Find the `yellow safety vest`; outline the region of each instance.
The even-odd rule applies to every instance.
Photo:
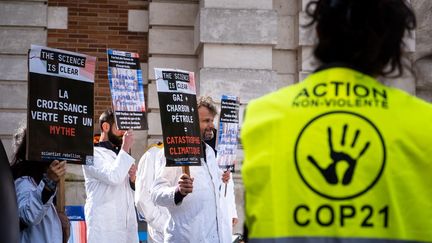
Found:
[[[339,242],[393,242],[397,240],[404,242],[432,242],[432,105],[400,90],[383,85],[371,77],[350,69],[337,67],[323,70],[309,76],[305,81],[251,101],[247,108],[241,134],[245,158],[242,169],[245,191],[246,222],[251,242],[331,242],[337,238]]]

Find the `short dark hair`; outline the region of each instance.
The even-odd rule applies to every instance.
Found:
[[[105,121],[106,122],[111,126],[115,123],[114,113],[112,109],[110,108],[108,108],[100,115],[99,120],[99,125],[102,132],[103,128],[102,130],[102,125]]]
[[[414,13],[411,8],[407,5],[405,0],[317,0],[308,3],[305,13],[313,19],[306,26],[310,26],[316,23],[316,29],[319,41],[314,51],[314,55],[323,63],[344,63],[352,66],[367,74],[374,76],[378,75],[387,76],[397,70],[396,76],[403,75],[402,58],[403,39],[405,32],[415,29],[416,25],[416,21]]]

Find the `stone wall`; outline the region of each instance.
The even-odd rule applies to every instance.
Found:
[[[416,12],[417,22],[417,26],[415,42],[415,46],[416,48],[413,54],[413,66],[416,72],[415,93],[418,97],[422,98],[432,103],[432,34],[431,36],[432,30],[432,1],[424,0],[420,1],[418,0],[416,1],[411,1],[413,7]]]
[[[58,14],[57,24],[61,21],[65,23],[63,28],[48,29],[48,47],[57,48],[86,54],[97,57],[95,81],[95,112],[94,117],[96,122],[101,112],[112,105],[109,90],[109,85],[107,75],[107,49],[112,49],[125,51],[136,52],[140,55],[140,63],[147,63],[147,25],[142,23],[148,18],[147,1],[110,0],[100,1],[73,1],[49,0],[48,5],[50,10]]]
[[[34,0],[32,1],[0,1],[0,105],[0,137],[10,158],[11,152],[11,141],[12,135],[20,122],[25,120],[26,116],[27,98],[27,52],[31,44],[46,45],[47,26],[48,18],[47,6],[43,0]]]
[[[152,144],[162,140],[162,132],[155,78],[154,72],[154,68],[170,68],[181,69],[196,72],[197,68],[197,57],[193,48],[193,38],[195,17],[198,10],[198,2],[193,0],[175,1],[166,0],[168,1],[152,1],[149,5],[149,43],[148,52],[149,56],[148,63],[148,77],[149,81],[148,92],[148,106],[149,110],[148,117],[149,122],[148,139],[148,144]]]

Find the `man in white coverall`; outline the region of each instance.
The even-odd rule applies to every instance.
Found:
[[[225,190],[225,185],[226,187],[226,196],[225,194],[223,200],[226,205],[226,210],[225,210],[228,215],[228,218],[232,219],[232,229],[231,233],[232,235],[233,228],[238,222],[238,217],[236,208],[234,183],[233,178],[230,178],[228,182],[223,186],[223,190]],[[218,156],[216,148],[216,143],[217,131],[218,130],[214,129],[211,131],[209,131],[204,134],[204,140],[207,144],[211,146],[214,151],[216,155],[216,157]]]
[[[157,176],[151,192],[152,200],[158,205],[166,207],[169,212],[169,220],[164,232],[164,242],[173,242],[177,243],[190,242],[226,243],[231,242],[231,235],[230,233],[231,221],[221,205],[221,199],[224,195],[222,188],[223,181],[228,181],[229,177],[229,173],[224,173],[217,165],[213,149],[208,145],[203,142],[203,146],[205,154],[205,158],[201,160],[201,166],[191,166],[190,171],[191,177],[182,173],[182,167],[164,167]],[[201,138],[210,130],[214,128],[213,121],[217,111],[210,97],[201,97],[198,101],[198,109],[200,126]],[[160,158],[166,163],[163,151],[159,153]]]
[[[130,178],[134,178],[134,159],[128,153],[134,141],[133,134],[131,130],[125,132],[118,130],[112,110],[108,109],[101,115],[99,119],[101,134],[99,142],[94,148],[94,163],[91,165],[84,165],[83,168],[87,198],[85,206],[85,215],[87,227],[87,243],[138,243],[138,239],[136,215],[134,205],[133,192]]]
[[[164,240],[163,235],[164,229],[169,217],[168,210],[164,207],[156,205],[151,199],[150,191],[156,176],[158,172],[164,165],[158,155],[159,151],[163,151],[163,143],[159,143],[151,146],[144,154],[139,161],[136,178],[135,203],[137,209],[140,214],[143,215],[147,224],[148,237],[147,242],[152,243],[163,243]]]

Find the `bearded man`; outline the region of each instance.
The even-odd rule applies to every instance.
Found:
[[[162,167],[157,174],[151,190],[151,197],[154,204],[167,209],[169,217],[165,226],[163,239],[165,243],[193,243],[197,242],[216,243],[228,243],[232,242],[231,228],[231,220],[226,212],[227,211],[226,202],[221,191],[222,183],[228,181],[230,177],[229,172],[224,172],[218,167],[214,151],[209,145],[203,141],[212,139],[214,127],[214,118],[217,113],[217,109],[211,97],[207,96],[202,96],[197,100],[200,132],[204,154],[204,158],[201,158],[201,166],[190,166],[190,175],[183,173],[181,167]],[[165,166],[166,162],[163,149],[161,150],[156,157],[157,163]]]
[[[134,138],[131,130],[125,131],[119,130],[115,122],[113,111],[109,109],[102,113],[99,119],[101,134],[99,141],[94,148],[94,160],[92,164],[83,165],[83,170],[85,181],[86,194],[85,215],[87,227],[87,243],[138,243],[137,224],[134,204],[133,191],[133,186],[135,179],[135,160],[128,153],[133,144]]]

